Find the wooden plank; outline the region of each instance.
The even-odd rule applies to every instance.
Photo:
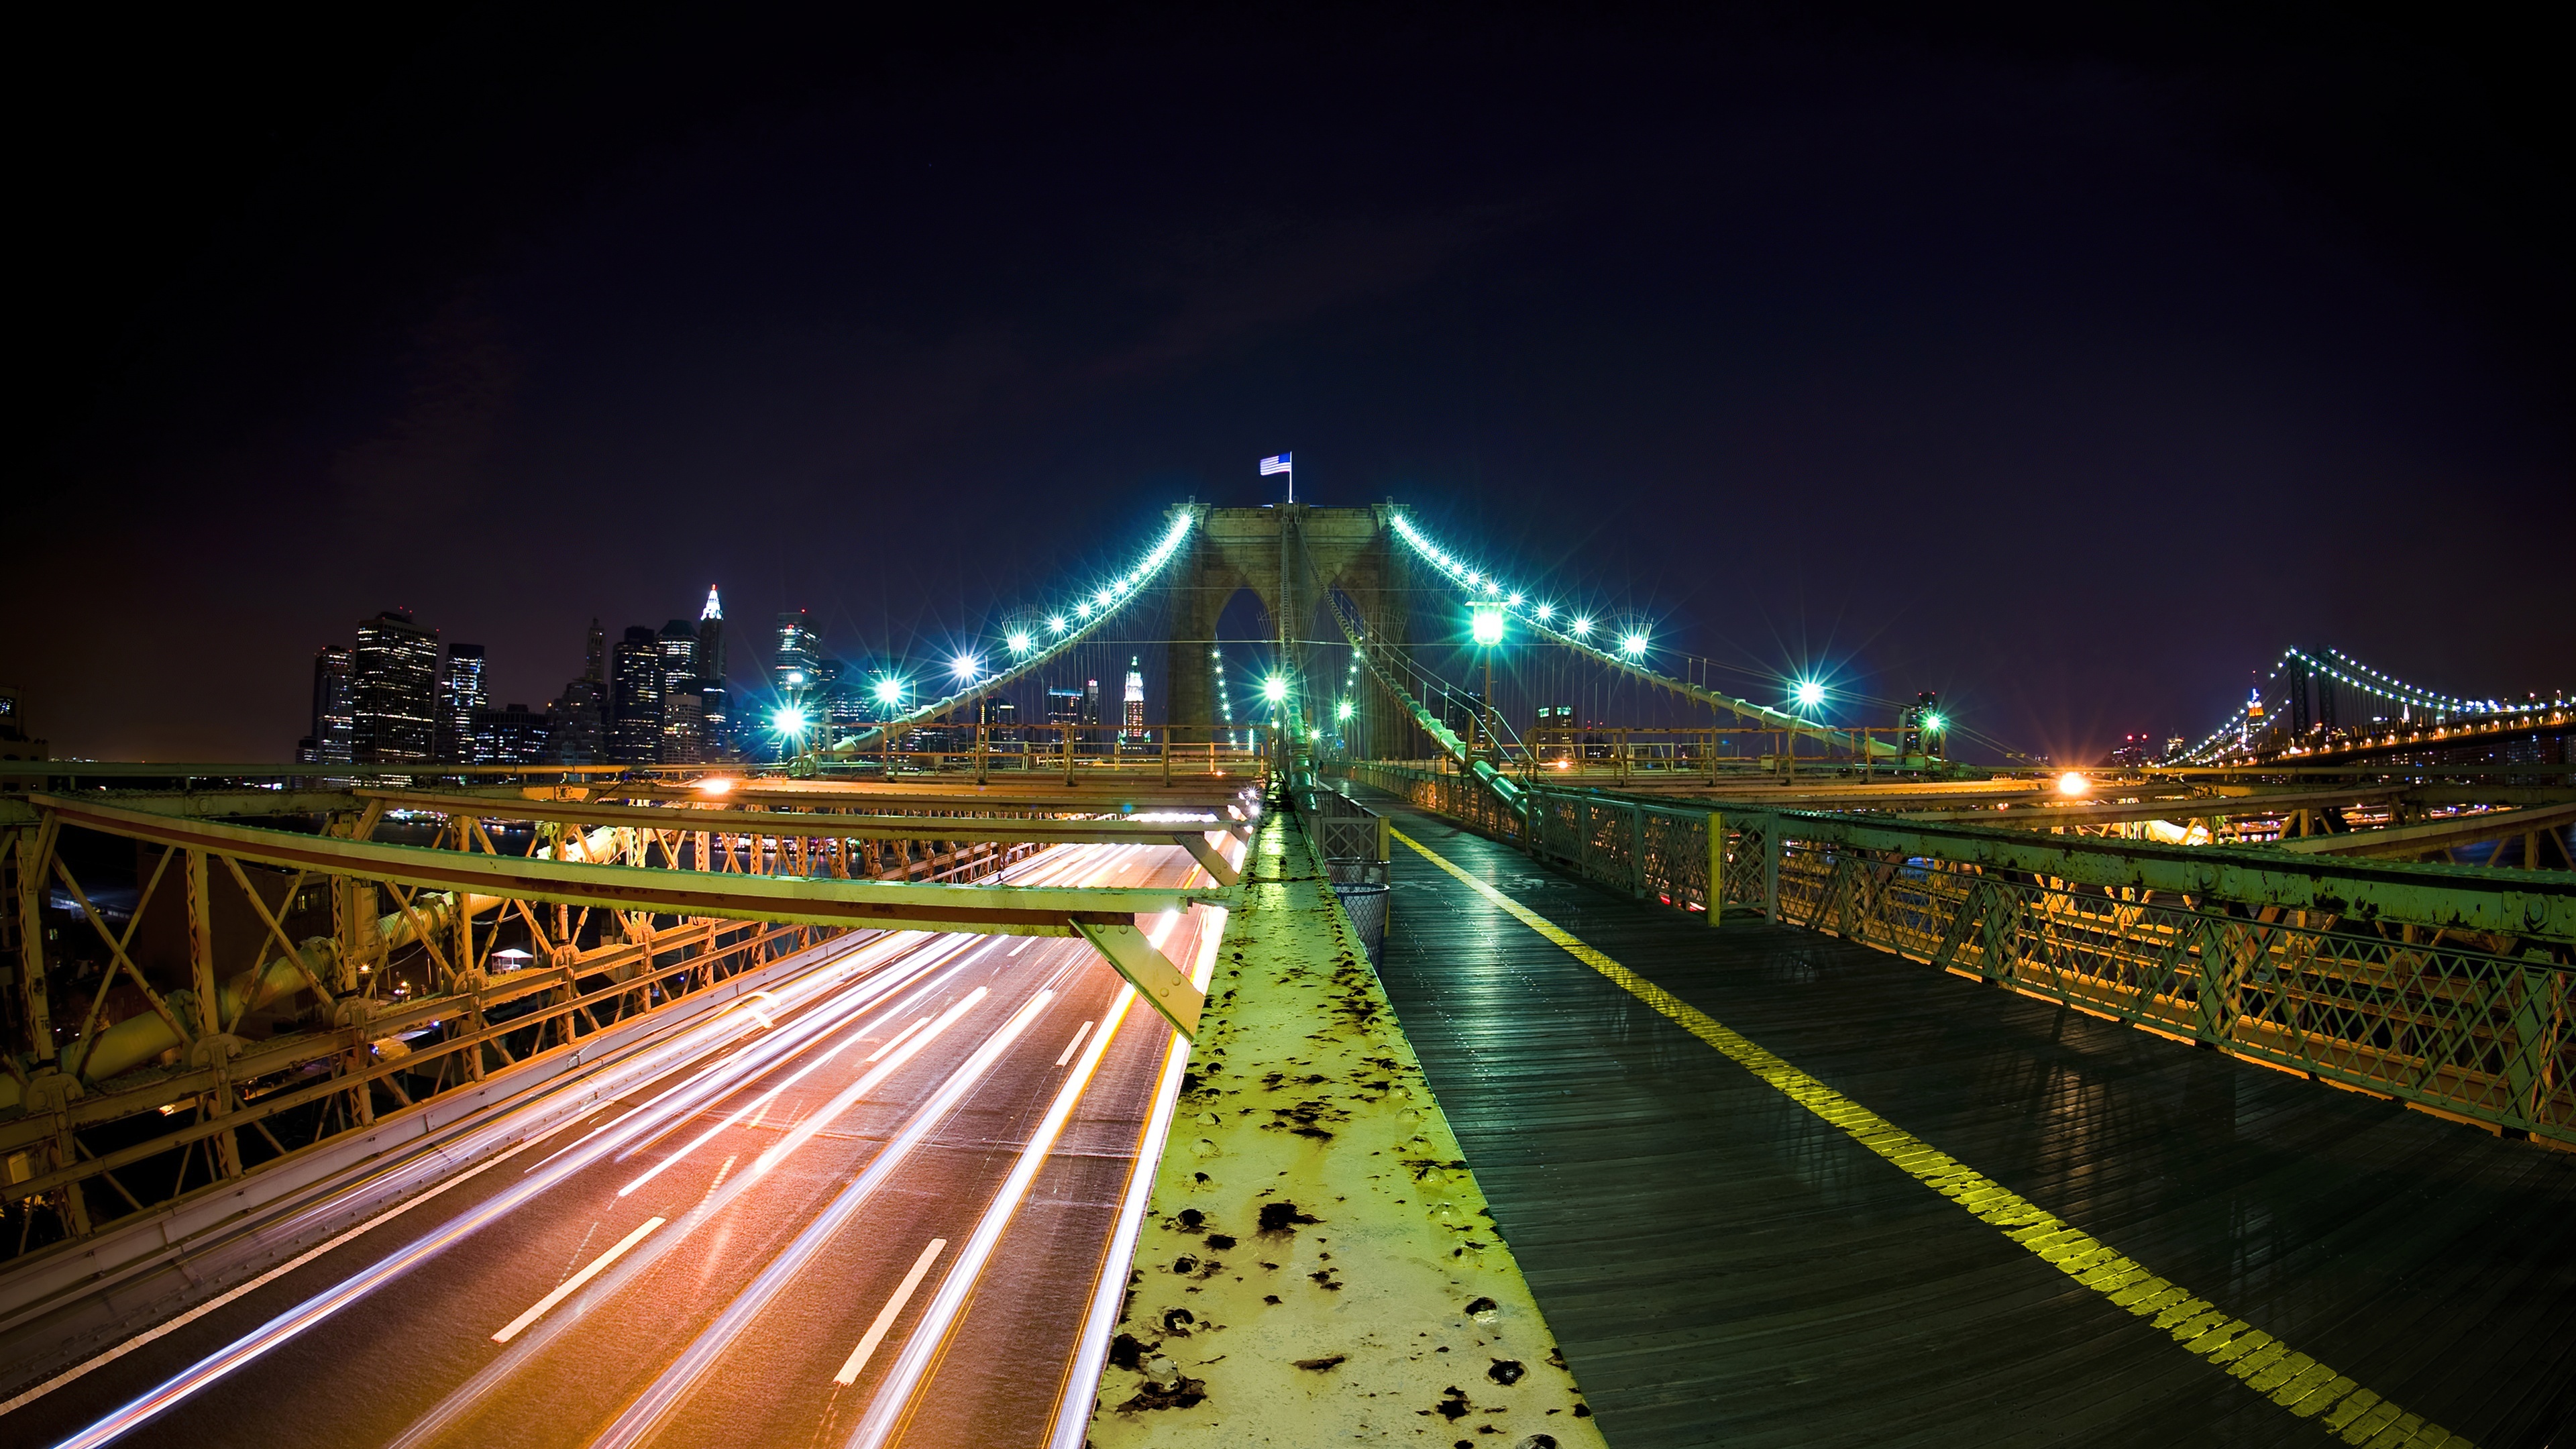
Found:
[[[2326,1437],[2051,1268],[1732,1064],[1448,876],[1399,851],[1395,919],[1382,975],[1411,1041],[1611,1441],[1617,1445],[2042,1442],[2324,1442]],[[1719,929],[1577,883],[1509,850],[1399,809],[1397,825],[1576,935],[1928,1142],[2380,1393],[2484,1446],[2534,1441],[2565,1411],[2576,1346],[2576,1159],[2244,1064],[1815,934],[1736,917]]]

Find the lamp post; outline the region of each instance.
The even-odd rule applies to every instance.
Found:
[[[1478,713],[1483,714],[1487,748],[1495,749],[1496,733],[1492,723],[1493,699],[1493,654],[1504,638],[1505,606],[1498,602],[1481,602],[1473,605],[1471,620],[1472,637],[1483,657],[1484,688]],[[1470,756],[1475,753],[1474,726],[1475,715],[1471,714]]]

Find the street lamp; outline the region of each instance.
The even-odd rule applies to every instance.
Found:
[[[1015,656],[1028,654],[1032,646],[1031,634],[1023,628],[1011,632],[1008,636],[1006,642],[1009,649]]]
[[[1826,694],[1820,682],[1813,680],[1800,680],[1795,685],[1793,693],[1796,704],[1803,709],[1812,710],[1821,705]]]
[[[1505,608],[1501,603],[1486,602],[1473,605],[1471,629],[1473,639],[1483,657],[1484,683],[1482,710],[1488,747],[1492,747],[1494,731],[1491,719],[1493,708],[1493,654],[1505,637]],[[1471,715],[1469,748],[1471,756],[1475,748],[1475,716]]]
[[[904,682],[899,677],[887,676],[879,679],[872,685],[872,695],[881,707],[890,712],[900,708],[905,690]]]
[[[1642,658],[1647,651],[1649,642],[1645,633],[1629,633],[1622,642],[1622,651],[1631,658]]]
[[[1355,710],[1354,703],[1346,698],[1337,703],[1335,716],[1338,721],[1347,721],[1353,717]]]
[[[1285,676],[1274,674],[1264,681],[1262,691],[1264,699],[1275,706],[1285,701],[1288,693],[1288,681]]]
[[[960,653],[952,662],[952,673],[962,683],[972,682],[981,671],[982,666],[979,658],[971,654]]]

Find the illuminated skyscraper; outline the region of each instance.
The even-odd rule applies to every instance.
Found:
[[[650,764],[658,762],[661,748],[663,677],[660,642],[652,628],[631,625],[613,651],[607,754],[612,761],[627,764]]]
[[[546,763],[593,764],[604,762],[606,754],[606,724],[605,687],[602,682],[584,677],[569,682],[561,696],[551,704],[547,713],[547,740],[543,758]]]
[[[1140,739],[1144,738],[1145,709],[1144,688],[1139,659],[1131,655],[1131,665],[1125,676],[1123,704],[1123,722],[1127,738]]]
[[[473,763],[474,754],[472,712],[486,704],[485,648],[477,644],[455,643],[448,646],[446,671],[440,689],[438,759],[444,763]]]
[[[693,622],[683,619],[670,619],[659,634],[662,676],[661,744],[659,757],[662,763],[698,763],[704,756],[703,698],[697,686],[699,635]]]
[[[1084,694],[1081,690],[1070,688],[1051,688],[1046,692],[1045,719],[1049,725],[1078,725],[1082,723]]]
[[[427,763],[435,756],[439,653],[437,632],[419,627],[407,611],[387,610],[359,624],[352,668],[352,758],[361,763]]]
[[[772,669],[774,690],[782,700],[799,699],[814,685],[819,638],[805,610],[778,613]]]
[[[319,763],[346,763],[353,759],[354,717],[354,656],[350,649],[327,645],[317,652],[314,662],[311,716],[312,761]]]
[[[604,632],[598,619],[594,617],[589,626],[586,637],[586,665],[583,677],[594,682],[605,683],[607,678],[606,669],[606,645]]]
[[[725,673],[724,625],[720,599],[716,587],[711,585],[698,622],[698,664],[701,677],[722,681]]]
[[[525,704],[512,703],[500,708],[481,707],[472,711],[469,722],[473,745],[472,764],[535,764],[545,761],[549,746],[550,720],[548,713],[530,710]]]

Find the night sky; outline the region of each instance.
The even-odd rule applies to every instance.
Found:
[[[2128,729],[2201,736],[2283,646],[2335,647],[2437,690],[2481,696],[2576,687],[2576,493],[2568,89],[2543,36],[2385,7],[2103,11],[1864,9],[1346,9],[1091,9],[1031,25],[852,12],[822,23],[632,7],[577,16],[449,7],[332,31],[298,18],[96,16],[20,37],[20,447],[0,669],[58,755],[284,760],[304,730],[311,653],[388,604],[490,652],[494,697],[543,705],[580,666],[582,629],[690,617],[712,581],[747,635],[781,607],[809,606],[834,653],[927,657],[996,625],[999,608],[1131,559],[1173,501],[1265,502],[1257,457],[1293,448],[1302,502],[1408,501],[1435,534],[1560,596],[1652,619],[1658,640],[1760,671],[1818,671],[1879,697],[1937,687],[1961,720],[2028,750],[2095,755]]]

